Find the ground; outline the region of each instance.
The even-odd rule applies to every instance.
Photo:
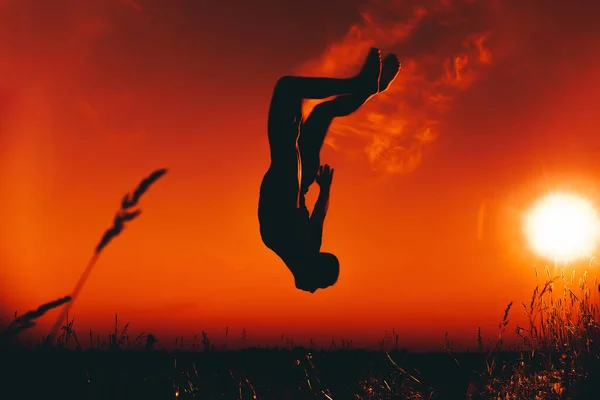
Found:
[[[389,351],[344,350],[318,351],[300,348],[288,349],[249,349],[237,351],[155,351],[112,349],[103,350],[19,349],[5,349],[1,360],[5,364],[1,398],[113,399],[174,399],[178,398],[225,399],[417,399],[441,399],[490,398],[483,394],[483,386],[492,382],[483,380],[481,373],[486,370],[487,352],[475,353],[411,353],[404,351]],[[598,390],[598,377],[591,376],[576,385],[579,394],[561,397],[552,393],[556,383],[547,385],[548,392],[539,399],[596,398],[592,394]],[[520,352],[495,353],[497,376],[501,376],[502,365],[519,366]],[[537,356],[537,361],[529,361],[528,365],[540,364],[545,356]],[[507,397],[518,399],[533,398],[523,392],[521,397]]]

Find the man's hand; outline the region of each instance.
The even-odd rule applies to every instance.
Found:
[[[315,180],[322,190],[323,189],[328,190],[330,187],[333,179],[334,171],[328,164],[320,166]]]

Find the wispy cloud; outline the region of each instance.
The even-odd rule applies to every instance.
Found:
[[[458,0],[413,1],[399,0],[371,0],[361,12],[361,21],[351,26],[343,37],[329,45],[322,55],[308,61],[298,69],[297,73],[315,76],[349,76],[356,73],[370,46],[381,47],[384,52],[396,52],[403,63],[402,72],[387,92],[373,99],[359,112],[349,117],[336,119],[326,144],[343,149],[343,136],[360,137],[364,142],[364,150],[373,169],[393,173],[406,173],[414,170],[421,161],[425,148],[441,134],[444,117],[452,108],[458,94],[473,85],[494,61],[493,53],[488,44],[488,39],[493,33],[485,24],[485,16],[493,7],[496,1]],[[307,112],[316,102],[307,102]]]

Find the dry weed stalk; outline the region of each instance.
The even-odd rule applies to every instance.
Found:
[[[141,196],[147,191],[152,184],[167,172],[167,169],[160,169],[155,171],[146,178],[142,180],[132,195],[126,193],[121,202],[121,207],[117,212],[113,220],[113,225],[107,229],[96,247],[93,255],[84,271],[78,280],[70,297],[71,301],[66,304],[57,319],[47,340],[55,338],[60,328],[61,324],[80,293],[99,257],[103,249],[117,236],[121,233],[124,228],[126,222],[131,221],[139,216],[142,210],[138,209],[134,209],[137,205]]]
[[[596,318],[597,304],[591,300],[591,293],[588,284],[588,272],[584,272],[579,280],[575,281],[575,270],[567,280],[563,271],[560,277],[548,278],[542,287],[536,286],[529,305],[522,303],[523,310],[528,319],[528,328],[517,326],[515,330],[519,341],[511,350],[521,352],[521,357],[513,364],[505,364],[500,368],[496,368],[498,363],[495,357],[488,361],[487,370],[483,375],[482,384],[477,390],[480,397],[469,398],[488,398],[519,399],[528,398],[561,399],[576,396],[593,366],[598,367],[600,358],[600,328]],[[564,284],[561,295],[555,296],[555,284],[561,280]],[[490,354],[495,356],[502,347],[502,336]],[[500,327],[502,333],[508,322],[508,307]]]
[[[0,334],[0,341],[9,340],[19,335],[24,330],[34,327],[36,319],[42,316],[49,310],[58,307],[71,301],[71,296],[65,296],[65,297],[46,303],[40,306],[35,310],[30,311],[14,319],[5,331]]]

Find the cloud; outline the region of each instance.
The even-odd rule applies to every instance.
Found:
[[[388,91],[372,99],[358,112],[348,117],[335,119],[326,143],[337,148],[344,148],[343,137],[358,137],[363,141],[365,154],[374,170],[393,173],[406,173],[414,170],[420,163],[426,147],[441,134],[445,115],[451,110],[459,95],[476,83],[494,61],[494,54],[488,42],[492,32],[486,18],[496,5],[497,1],[457,0],[416,1],[398,0],[371,0],[361,11],[361,21],[351,26],[343,37],[329,45],[322,55],[306,62],[297,69],[299,74],[317,76],[352,76],[360,67],[370,46],[377,46],[385,52],[397,53],[402,63],[402,72]],[[305,111],[309,111],[317,102],[307,102]]]

